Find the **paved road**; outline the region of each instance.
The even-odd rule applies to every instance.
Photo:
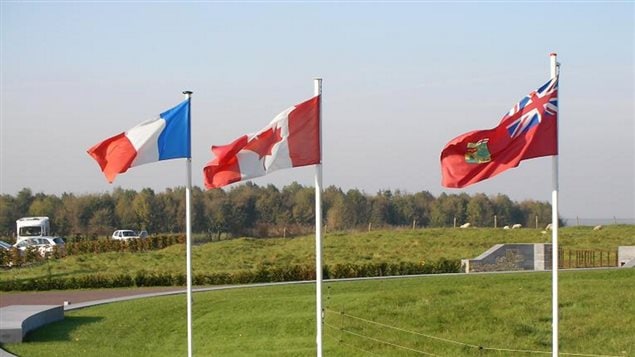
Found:
[[[81,290],[65,290],[34,292],[0,292],[0,307],[11,305],[35,305],[48,304],[53,305],[58,304],[63,305],[65,301],[70,301],[71,304],[86,303],[93,301],[108,300],[133,296],[147,296],[155,293],[157,294],[180,291],[185,292],[186,287],[157,287]],[[262,286],[297,284],[308,284],[315,283],[315,281],[296,281],[294,282],[260,283],[251,284],[205,287],[197,287],[193,288],[193,292],[229,289],[234,288],[250,288]],[[398,279],[435,276],[455,276],[464,275],[464,273],[447,273],[445,274],[430,274],[357,278],[324,280],[324,282],[387,279]],[[490,272],[488,273],[471,273],[471,275],[484,274],[500,274],[519,273],[517,272]],[[526,273],[534,271],[522,271]]]
[[[184,287],[148,287],[146,288],[132,288],[110,289],[78,290],[63,290],[51,291],[29,292],[4,292],[0,293],[0,307],[12,305],[63,305],[66,300],[72,304],[101,300],[112,299],[131,296],[184,290]]]
[[[39,305],[43,304],[50,305],[63,305],[64,301],[68,301],[72,304],[87,303],[92,301],[109,300],[115,301],[119,298],[135,296],[145,297],[154,294],[159,294],[178,291],[185,292],[186,287],[158,287],[136,288],[105,289],[83,290],[65,290],[34,292],[0,292],[0,307],[11,305]],[[252,284],[205,287],[197,287],[193,288],[193,292],[229,289],[234,288],[250,288],[262,286],[297,284],[308,284],[315,283],[315,281],[297,281],[293,282],[263,283]],[[420,277],[443,276],[458,276],[465,275],[465,273],[448,273],[444,274],[433,274],[411,275],[378,277],[338,279],[325,280],[324,282],[386,279],[403,279]],[[539,273],[545,273],[545,271],[513,271],[509,272],[496,272],[470,273],[470,275],[489,274]],[[574,271],[589,270],[595,270],[618,269],[620,268],[589,268],[581,269],[569,269]],[[88,306],[91,304],[81,304]]]
[[[113,302],[125,300],[129,297],[134,297],[139,298],[163,295],[168,295],[172,293],[186,293],[186,287],[171,287],[124,288],[116,289],[71,290],[64,290],[33,292],[4,292],[0,293],[0,307],[12,305],[64,305],[65,300],[69,302],[70,306],[65,307],[65,310],[89,306],[97,304]],[[193,292],[199,292],[240,288],[253,288],[265,286],[300,284],[308,284],[315,283],[315,281],[295,281],[293,282],[259,283],[236,285],[225,285],[206,287],[193,287]]]

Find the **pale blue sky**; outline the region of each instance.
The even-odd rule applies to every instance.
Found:
[[[193,184],[202,186],[202,166],[211,159],[210,145],[227,144],[239,136],[262,129],[277,113],[312,96],[314,76],[324,78],[324,185],[360,189],[372,195],[381,189],[459,193],[503,193],[515,200],[533,199],[551,201],[551,157],[524,161],[520,167],[463,190],[445,189],[440,184],[439,154],[446,142],[463,132],[494,127],[513,104],[549,79],[549,52],[557,52],[562,66],[560,94],[560,214],[565,217],[608,218],[635,218],[635,27],[634,2],[593,3],[575,2],[338,3],[324,2],[291,3],[161,2],[1,2],[0,193],[16,194],[23,187],[50,194],[106,192],[117,186],[135,189],[150,187],[158,191],[185,184],[185,163],[178,159],[134,168],[110,185],[85,150],[98,142],[153,117],[182,101],[182,90],[193,90]],[[313,186],[313,168],[280,171],[253,181],[259,185],[276,184],[279,188],[293,181]]]

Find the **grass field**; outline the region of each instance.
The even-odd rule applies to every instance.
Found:
[[[325,324],[324,356],[411,356],[427,354],[442,356],[510,356],[537,355],[506,350],[550,351],[551,345],[551,274],[543,273],[480,274],[445,276],[407,277],[396,279],[324,283]],[[243,288],[194,294],[193,314],[194,354],[198,356],[315,356],[315,289],[313,284]],[[3,346],[11,352],[26,357],[48,356],[186,356],[186,303],[184,294],[104,305],[68,312],[64,321],[52,324],[30,334],[27,343]],[[635,315],[635,268],[585,271],[563,271],[560,275],[560,352],[615,356],[635,356],[633,332]]]
[[[422,229],[382,230],[370,232],[341,232],[325,234],[323,242],[323,263],[330,265],[348,263],[411,262],[436,261],[442,258],[453,259],[474,258],[497,243],[541,243],[550,241],[551,235],[536,229],[507,230],[484,228],[462,229]],[[232,272],[255,269],[260,266],[314,265],[314,236],[303,237],[262,239],[245,238],[202,244],[193,247],[192,267],[194,273]],[[177,245],[162,250],[143,253],[108,253],[71,256],[58,260],[51,260],[44,264],[27,268],[4,270],[0,272],[0,280],[19,280],[50,277],[78,276],[97,273],[106,274],[135,273],[141,271],[163,273],[185,273],[185,246]],[[574,249],[589,249],[616,250],[619,245],[635,245],[635,225],[614,225],[595,232],[591,227],[567,227],[559,230],[560,247]]]

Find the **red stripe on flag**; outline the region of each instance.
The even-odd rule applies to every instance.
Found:
[[[126,172],[133,162],[137,155],[137,151],[129,140],[125,135],[125,133],[122,133],[105,140],[87,150],[88,154],[92,156],[98,163],[102,171],[106,177],[109,183],[113,182],[117,174]]]
[[[238,152],[244,148],[248,143],[248,136],[242,136],[230,144],[222,146],[212,146],[212,152],[217,156],[205,166],[203,170],[204,174],[204,184],[207,189],[218,188],[241,180],[241,172],[237,156]]]
[[[320,132],[320,104],[321,96],[317,96],[313,98],[297,105],[295,109],[289,113],[288,124],[289,131],[288,144],[291,161],[293,167],[303,166],[321,163]]]

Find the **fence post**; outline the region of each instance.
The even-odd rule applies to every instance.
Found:
[[[603,265],[603,251],[600,251],[600,267],[604,266]]]
[[[618,267],[619,267],[619,263],[618,254],[617,248],[614,252],[615,252],[615,266]]]

